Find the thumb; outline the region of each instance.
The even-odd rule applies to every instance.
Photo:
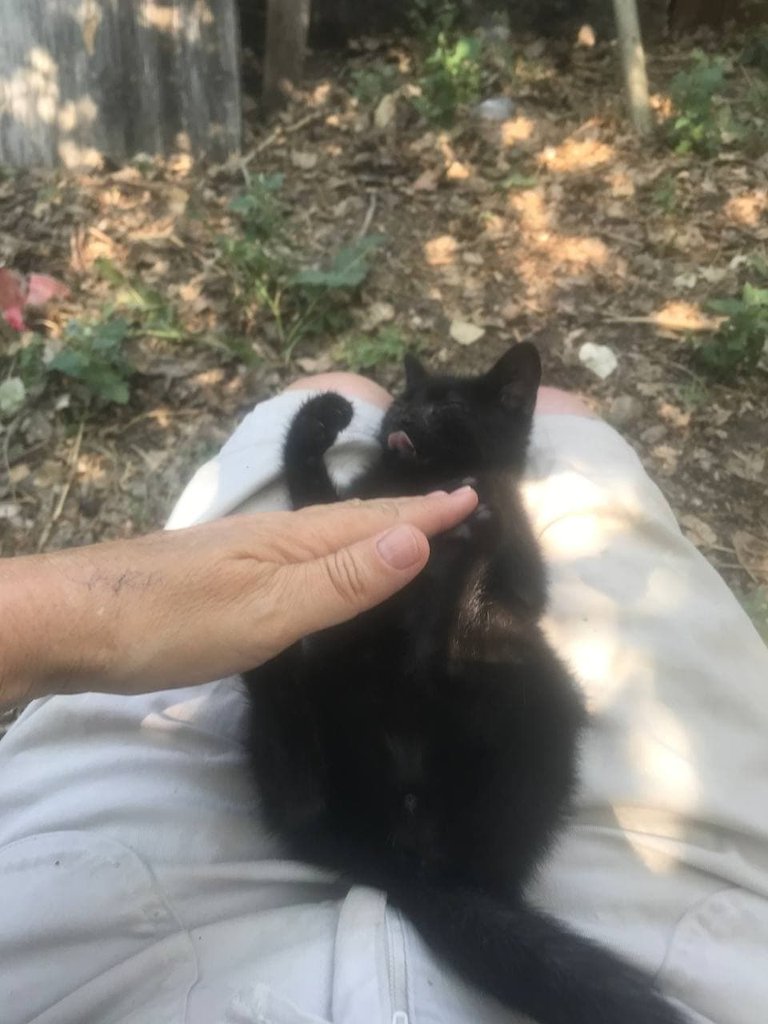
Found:
[[[286,589],[292,598],[291,635],[287,643],[313,632],[345,621],[385,600],[410,582],[426,565],[429,555],[429,543],[424,533],[411,524],[402,524],[380,534],[357,542],[310,562],[284,567]]]

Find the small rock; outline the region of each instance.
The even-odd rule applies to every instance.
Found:
[[[576,42],[577,46],[588,48],[594,47],[596,43],[596,35],[592,26],[586,23],[580,27]]]
[[[8,475],[11,483],[14,486],[20,483],[30,476],[31,471],[28,465],[23,462],[12,467],[11,468]]]
[[[298,367],[305,373],[312,374],[329,372],[333,365],[333,361],[329,354],[323,354],[317,357],[303,357],[296,360]]]
[[[291,162],[293,166],[301,170],[310,170],[314,168],[318,161],[317,154],[308,151],[295,150],[291,152]]]
[[[618,360],[614,352],[608,346],[596,344],[591,342],[585,342],[580,348],[578,353],[580,362],[601,379],[605,379],[613,373],[618,367]]]
[[[619,395],[610,402],[607,412],[607,420],[615,426],[624,426],[637,420],[642,413],[643,405],[638,399],[630,395]]]
[[[453,320],[450,325],[449,331],[451,338],[459,344],[464,346],[468,346],[477,342],[485,333],[485,329],[471,323],[465,321]]]
[[[515,110],[515,103],[508,97],[502,96],[488,98],[475,106],[472,112],[474,116],[486,121],[497,122],[502,122],[510,119],[514,116]]]
[[[391,303],[385,302],[374,302],[366,311],[362,325],[363,329],[369,331],[374,330],[381,325],[392,321],[395,317],[395,308]]]

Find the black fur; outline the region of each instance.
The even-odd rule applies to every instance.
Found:
[[[577,744],[585,716],[577,687],[546,642],[537,622],[546,602],[545,572],[515,485],[523,470],[541,368],[535,347],[525,343],[512,348],[488,373],[472,379],[430,375],[413,357],[406,360],[406,389],[383,419],[380,458],[343,495],[364,497],[415,494],[456,485],[470,475],[481,497],[478,511],[464,524],[433,541],[429,566],[404,591],[354,621],[312,636],[246,676],[251,705],[251,751],[266,818],[296,857],[338,870],[351,880],[383,888],[440,955],[471,983],[543,1024],[681,1024],[683,1018],[657,994],[645,974],[524,903],[525,886],[562,822],[575,783]],[[339,500],[323,457],[352,416],[350,404],[330,392],[308,400],[291,424],[285,445],[285,470],[293,506]]]

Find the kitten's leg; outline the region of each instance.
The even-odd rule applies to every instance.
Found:
[[[339,495],[326,467],[324,455],[333,444],[341,431],[350,423],[354,409],[348,400],[332,391],[310,398],[299,410],[289,428],[283,452],[287,485],[293,508],[299,508],[312,504],[331,503],[339,500]]]

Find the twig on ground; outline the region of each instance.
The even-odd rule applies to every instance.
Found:
[[[368,207],[361,227],[358,233],[357,239],[360,241],[366,236],[369,229],[375,213],[377,202],[377,195],[375,191],[371,193]]]
[[[54,525],[61,515],[77,471],[77,467],[84,430],[86,416],[84,415],[81,420],[74,446],[70,458],[70,471],[57,503],[38,540],[37,551],[41,552],[49,538]]]
[[[281,124],[247,154],[245,154],[241,162],[242,167],[245,168],[252,162],[254,158],[272,145],[283,136],[292,134],[299,131],[304,127],[316,120],[319,120],[323,115],[315,111],[307,115],[296,122],[286,126]]]

